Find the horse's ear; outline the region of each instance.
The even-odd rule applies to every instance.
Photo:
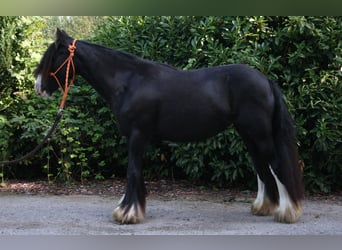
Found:
[[[70,38],[68,34],[63,30],[61,30],[58,28],[57,27],[56,33],[56,37],[55,44],[56,48],[65,41]]]

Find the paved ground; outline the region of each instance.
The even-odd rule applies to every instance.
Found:
[[[0,235],[177,235],[181,234],[188,235],[324,235],[342,235],[342,202],[325,200],[304,200],[303,205],[304,213],[299,222],[295,224],[281,224],[273,222],[273,218],[269,216],[265,217],[252,216],[249,212],[252,199],[236,198],[232,201],[212,199],[209,197],[201,198],[197,196],[192,198],[178,197],[167,199],[160,197],[148,197],[147,204],[147,218],[144,223],[137,225],[120,225],[113,223],[111,214],[119,198],[106,195],[42,195],[16,194],[0,192]]]

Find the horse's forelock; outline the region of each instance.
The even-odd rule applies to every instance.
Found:
[[[52,68],[52,63],[56,49],[55,43],[52,43],[48,48],[44,54],[39,64],[34,73],[35,78],[36,77],[40,74],[43,80],[47,79],[47,78],[49,74],[52,71],[51,66]]]
[[[44,54],[42,58],[40,63],[34,73],[35,77],[36,77],[41,74],[42,80],[46,80],[52,70],[51,67],[53,62],[54,56],[60,46],[68,46],[68,44],[69,40],[73,40],[72,39],[65,31],[57,29],[55,42],[51,44],[50,45]]]

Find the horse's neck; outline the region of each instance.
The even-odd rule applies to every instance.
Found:
[[[77,48],[79,52],[75,58],[76,68],[76,72],[80,75],[94,87],[96,91],[100,93],[103,97],[109,101],[112,101],[113,95],[122,88],[122,81],[118,80],[116,76],[120,73],[125,72],[134,72],[129,64],[128,60],[119,60],[119,58],[116,58],[115,53],[108,53],[105,48],[100,47],[86,43],[80,43]]]

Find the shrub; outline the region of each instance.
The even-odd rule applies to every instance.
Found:
[[[342,153],[341,140],[342,86],[341,82],[342,50],[340,35],[342,24],[341,17],[146,17],[103,17],[89,40],[117,49],[121,49],[145,58],[170,64],[183,69],[198,68],[231,63],[245,63],[257,68],[279,84],[290,112],[294,119],[297,127],[300,154],[305,164],[304,173],[304,181],[308,190],[328,192],[342,188],[339,179],[342,173],[341,162]],[[25,171],[17,167],[7,168],[6,176],[38,176],[45,173],[50,180],[57,179],[68,181],[73,178],[84,180],[96,178],[101,179],[113,176],[125,176],[127,161],[126,140],[118,132],[115,125],[115,118],[105,103],[91,87],[78,78],[71,91],[63,119],[56,132],[40,155],[27,162],[31,167]],[[1,85],[0,146],[3,158],[13,158],[30,150],[41,139],[54,117],[59,100],[58,92],[51,100],[44,100],[32,93],[32,70],[37,62],[36,57],[43,52],[34,48],[44,48],[35,45],[46,41],[40,32],[44,27],[39,20],[17,17],[0,17],[2,55],[6,60],[0,60]],[[244,145],[232,126],[213,138],[197,143],[163,143],[149,147],[145,157],[145,166],[144,173],[147,178],[188,178],[195,182],[225,186],[255,187],[255,176],[252,164]],[[14,34],[17,39],[12,39],[10,34]]]
[[[341,156],[341,84],[342,46],[339,38],[342,22],[341,17],[118,17],[106,18],[96,33],[95,41],[117,49],[122,49],[145,58],[168,63],[184,69],[205,67],[222,64],[237,63],[246,63],[260,70],[279,83],[290,111],[297,125],[300,153],[305,163],[304,181],[309,190],[328,191],[342,187],[338,179],[341,174],[340,162]],[[201,143],[168,144],[169,148],[164,149],[169,157],[167,164],[176,166],[192,179],[211,181],[218,183],[247,183],[251,183],[253,172],[250,159],[245,153],[245,149],[238,136],[231,128],[213,138]]]

